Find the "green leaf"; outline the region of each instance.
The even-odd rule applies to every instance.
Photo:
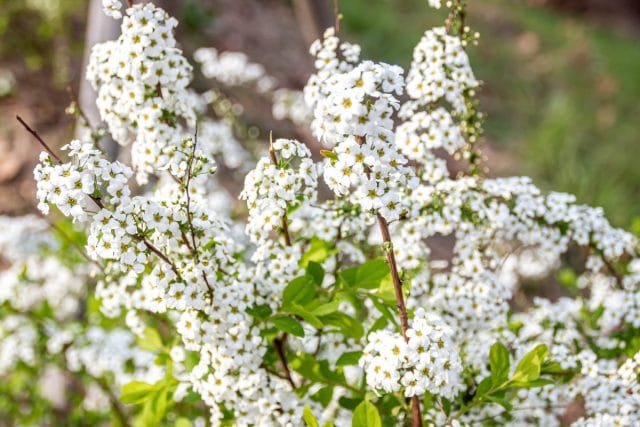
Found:
[[[320,319],[316,315],[309,311],[304,307],[298,304],[292,304],[288,306],[283,308],[286,311],[291,314],[298,315],[304,320],[315,328],[318,329],[322,328],[324,325]]]
[[[342,354],[336,362],[336,366],[357,365],[359,360],[362,356],[362,351],[353,351],[351,352],[347,352]]]
[[[368,289],[374,289],[379,287],[380,283],[389,273],[389,268],[386,262],[383,258],[379,258],[365,262],[361,266],[348,269],[340,273],[341,279],[350,287]]]
[[[176,420],[175,427],[191,427],[192,425],[188,418],[182,417],[181,417]]]
[[[317,263],[321,263],[325,261],[335,250],[333,249],[331,244],[321,239],[313,237],[311,240],[309,248],[302,256],[300,262],[300,267],[306,268],[309,262],[313,261]]]
[[[540,375],[542,364],[548,352],[547,345],[541,344],[532,349],[532,350],[522,357],[518,364],[511,380],[518,386],[521,386],[538,379]]]
[[[151,398],[153,394],[159,389],[155,384],[150,384],[139,381],[133,381],[126,384],[121,387],[121,392],[120,401],[125,404],[135,404],[144,402]]]
[[[390,270],[388,265],[383,258],[379,258],[364,263],[358,268],[357,283],[357,287],[369,289],[373,289],[378,287],[383,278],[389,275]]]
[[[303,305],[313,300],[316,294],[316,286],[311,276],[305,275],[293,279],[285,288],[283,292],[282,301],[283,308],[296,303]]]
[[[164,350],[164,346],[161,338],[157,330],[150,327],[146,327],[143,337],[138,338],[138,345],[142,350],[153,351],[159,351]]]
[[[337,155],[334,151],[324,149],[319,151],[322,156],[331,160],[337,161],[338,160],[338,156]]]
[[[512,404],[506,399],[502,397],[494,396],[496,395],[488,395],[490,396],[486,396],[486,399],[500,405],[507,411],[511,411],[513,408]]]
[[[295,336],[304,337],[304,330],[301,324],[296,320],[288,316],[280,315],[270,319],[276,328],[284,332],[289,333]]]
[[[153,425],[156,426],[161,422],[164,417],[166,413],[167,407],[167,391],[163,390],[158,393],[153,401],[153,410],[154,420]]]
[[[493,388],[493,383],[492,378],[493,377],[489,376],[482,380],[478,386],[475,394],[475,398],[483,397],[485,395]]]
[[[305,406],[303,410],[303,419],[307,427],[319,427],[319,424],[316,418],[312,412],[309,406]]]
[[[324,269],[320,263],[313,261],[309,261],[306,268],[306,273],[313,278],[315,284],[319,286],[322,285],[324,278],[325,273]]]
[[[333,396],[334,386],[326,386],[321,388],[315,393],[310,397],[315,401],[323,405],[323,407],[327,407],[331,401]]]
[[[377,296],[385,302],[389,304],[396,304],[395,290],[393,285],[393,281],[390,275],[384,278],[381,281],[376,293]]]
[[[264,320],[268,318],[272,314],[272,310],[269,305],[265,304],[261,304],[263,305],[259,305],[251,307],[246,310],[248,314],[255,318],[259,320]]]
[[[319,317],[323,323],[337,327],[344,336],[356,339],[360,339],[364,334],[364,330],[362,324],[351,317],[341,312],[335,312],[328,315]]]
[[[490,353],[490,362],[492,382],[496,388],[508,380],[510,365],[510,355],[508,349],[498,341],[491,346]]]
[[[377,409],[375,405],[366,400],[357,406],[353,413],[352,420],[352,427],[381,427],[382,425],[380,416]]]
[[[311,310],[311,313],[317,316],[322,316],[330,314],[338,310],[340,301],[335,300],[337,301],[332,301],[321,305]]]

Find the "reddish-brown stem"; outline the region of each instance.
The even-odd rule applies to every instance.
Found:
[[[291,375],[290,369],[289,369],[285,353],[284,352],[284,344],[287,338],[287,334],[283,334],[281,338],[276,338],[273,340],[274,346],[284,370],[284,375],[286,379],[289,383],[293,389],[296,389],[297,387]]]
[[[388,225],[386,219],[377,212],[377,220],[383,239],[384,249],[387,261],[389,265],[400,319],[401,331],[405,342],[408,342],[407,331],[409,328],[408,317],[402,289],[402,283],[400,279]],[[422,427],[422,421],[419,396],[412,396],[412,427]]]
[[[298,388],[292,378],[284,350],[284,345],[287,339],[287,334],[285,333],[279,338],[275,338],[273,343],[282,365],[285,372],[285,377],[293,389]],[[286,210],[282,217],[281,222],[282,233],[285,241],[286,246],[291,246],[292,244],[288,228],[288,219],[287,219]],[[274,146],[273,145],[272,132],[270,132],[269,151],[269,155],[274,166],[278,167],[278,161]]]
[[[63,163],[62,161],[44,141],[35,130],[34,130],[18,115],[16,115],[16,118],[21,124],[31,135],[35,137],[40,144],[56,161],[59,164]]]
[[[409,328],[408,317],[402,289],[402,284],[398,270],[388,223],[384,217],[377,211],[376,216],[379,228],[382,236],[385,255],[389,266],[393,284],[397,307],[400,319],[401,332],[404,340],[408,343],[407,331]],[[422,427],[422,419],[420,405],[420,398],[414,395],[411,400],[412,412],[412,427]],[[366,142],[365,137],[356,135],[356,139],[361,146]],[[368,178],[370,175],[370,170],[365,170]]]
[[[394,288],[395,297],[400,318],[401,332],[406,342],[408,339],[406,333],[409,328],[408,317],[403,294],[401,281],[399,275],[391,238],[387,221],[381,214],[377,213],[376,215],[379,228],[382,235],[385,254],[389,266]]]

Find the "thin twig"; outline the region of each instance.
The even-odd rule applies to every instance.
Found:
[[[395,296],[400,319],[401,332],[405,342],[408,342],[407,331],[409,328],[408,317],[402,289],[402,283],[399,275],[388,224],[385,218],[379,212],[375,212],[378,224],[382,237],[385,254],[392,278]],[[420,405],[420,398],[416,395],[411,398],[412,416],[412,427],[422,427],[422,419]],[[355,136],[359,145],[364,145],[366,141],[365,137],[361,136]],[[370,170],[365,169],[365,173],[370,177]]]
[[[284,343],[287,339],[287,335],[288,334],[284,333],[281,338],[275,338],[273,341],[276,351],[283,367],[285,373],[284,375],[286,379],[289,383],[293,389],[296,389],[297,387],[291,375],[290,369],[289,369],[285,353],[284,352]]]
[[[340,25],[341,17],[339,7],[339,0],[333,0],[333,6],[335,18],[335,30],[336,34],[339,33],[340,29]]]
[[[62,161],[44,141],[35,130],[34,130],[18,115],[16,115],[16,118],[28,132],[32,134],[45,150],[55,159],[58,164],[62,164]]]
[[[190,209],[191,202],[190,191],[190,185],[192,174],[193,161],[195,157],[196,149],[198,139],[198,128],[196,122],[193,147],[191,155],[188,162],[186,182],[185,186],[186,198],[187,221],[190,229],[193,250],[197,262],[198,260],[197,247],[194,228],[192,222],[192,213]]]

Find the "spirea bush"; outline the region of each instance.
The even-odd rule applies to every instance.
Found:
[[[0,275],[0,418],[19,425],[219,426],[432,426],[521,425],[638,426],[640,410],[640,262],[637,238],[608,224],[601,209],[578,205],[571,194],[543,193],[526,177],[490,179],[484,176],[479,147],[482,119],[475,96],[480,83],[472,71],[466,51],[479,38],[465,24],[464,3],[430,1],[430,6],[450,8],[445,26],[427,30],[417,43],[409,69],[362,59],[359,46],[341,40],[332,28],[310,47],[316,69],[302,93],[285,88],[243,54],[203,48],[194,57],[214,89],[200,94],[189,87],[194,71],[173,38],[177,21],[151,3],[130,5],[123,13],[120,1],[103,1],[106,14],[123,21],[120,38],[94,46],[87,71],[104,125],[86,123],[85,136],[55,151],[20,119],[45,149],[35,170],[39,210],[48,217],[1,218],[0,248],[4,269]],[[272,103],[274,116],[308,130],[320,145],[308,146],[285,135],[251,138],[240,106],[228,97],[236,86]],[[109,158],[100,147],[106,135],[130,150],[130,163]],[[244,177],[244,190],[234,196],[227,189],[236,177]]]

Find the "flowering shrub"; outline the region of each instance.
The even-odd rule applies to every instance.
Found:
[[[27,126],[46,148],[35,171],[39,209],[47,215],[53,206],[65,219],[50,224],[36,217],[2,218],[1,252],[8,266],[0,277],[0,376],[0,416],[23,423],[97,423],[109,420],[118,425],[337,425],[370,426],[393,425],[522,425],[633,426],[640,415],[640,262],[637,238],[608,224],[601,209],[581,206],[568,194],[543,194],[525,177],[490,179],[482,176],[481,155],[476,145],[482,131],[475,90],[479,87],[465,49],[478,38],[464,25],[465,5],[454,1],[445,26],[428,30],[418,44],[405,80],[402,67],[360,59],[360,47],[341,41],[333,28],[311,47],[316,69],[302,93],[280,88],[262,67],[240,54],[200,49],[195,57],[218,88],[201,95],[189,89],[192,69],[172,36],[176,21],[151,3],[132,5],[122,14],[120,1],[103,1],[107,14],[123,21],[120,38],[94,47],[88,72],[106,128],[89,128],[86,137],[66,144],[64,161]],[[296,139],[272,138],[245,177],[240,199],[246,202],[246,211],[234,206],[224,184],[233,177],[218,178],[217,164],[242,173],[255,154],[236,139],[240,108],[216,109],[226,103],[224,87],[245,85],[273,102],[276,117],[307,125],[324,148],[316,154]],[[48,387],[27,380],[55,370],[67,387],[66,402],[56,403]],[[108,158],[98,146],[105,132],[131,151],[131,165]],[[455,178],[443,154],[458,160],[459,173]],[[207,118],[208,105],[213,106],[217,119]]]

